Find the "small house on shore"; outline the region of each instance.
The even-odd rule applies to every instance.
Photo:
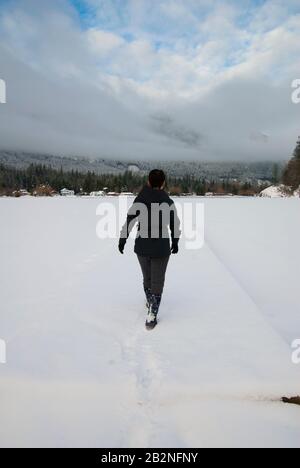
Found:
[[[74,196],[75,194],[74,190],[70,190],[65,188],[60,191],[61,196]]]
[[[97,197],[104,196],[105,194],[105,192],[103,191],[94,191],[90,193],[90,196],[93,197]]]

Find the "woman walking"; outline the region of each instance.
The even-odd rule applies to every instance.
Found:
[[[164,172],[156,169],[150,172],[149,176],[148,183],[138,195],[128,213],[126,222],[121,232],[119,243],[119,251],[123,255],[126,242],[132,229],[138,220],[139,225],[135,245],[135,251],[142,270],[144,289],[146,296],[148,312],[146,322],[146,328],[152,330],[157,324],[157,318],[164,288],[166,271],[171,254],[177,254],[180,235],[180,224],[175,205],[165,190],[166,178]],[[171,234],[171,244],[170,241],[170,232]]]

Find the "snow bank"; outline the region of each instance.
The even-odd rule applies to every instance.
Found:
[[[263,190],[259,195],[259,197],[266,198],[287,198],[294,197],[299,198],[300,196],[300,187],[292,193],[291,188],[281,185],[279,186],[271,186]],[[289,192],[290,190],[291,194],[289,196]]]
[[[285,187],[284,185],[279,185],[281,186],[271,186],[263,190],[259,195],[260,197],[267,198],[283,198],[287,197],[287,196],[284,191]]]

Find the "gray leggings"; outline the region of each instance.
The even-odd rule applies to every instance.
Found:
[[[137,256],[142,270],[144,281],[144,289],[150,289],[152,294],[161,295],[163,291],[164,287],[165,279],[166,272],[170,257],[157,258],[145,257]]]

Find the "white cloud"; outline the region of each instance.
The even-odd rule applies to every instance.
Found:
[[[103,56],[108,55],[106,54],[113,52],[117,48],[124,44],[125,41],[122,38],[115,34],[105,31],[94,28],[87,31],[87,36],[89,44],[91,48],[94,52]]]
[[[245,0],[243,9],[240,2],[219,1],[215,3],[195,0],[160,0],[155,3],[144,0],[89,0],[98,10],[94,25],[82,29],[74,12],[65,0],[44,1],[32,0],[21,0],[3,10],[0,16],[0,78],[6,79],[8,86],[8,104],[1,107],[5,123],[0,129],[1,144],[7,147],[21,146],[19,148],[115,157],[216,158],[238,159],[247,158],[286,158],[297,136],[300,107],[291,104],[291,81],[299,77],[300,29],[300,16],[296,14],[297,2],[270,1],[261,7],[254,7],[250,0]],[[250,135],[268,134],[268,143]]]
[[[181,22],[195,24],[198,22],[196,17],[193,13],[188,7],[187,3],[176,0],[166,2],[160,2],[160,6],[161,12],[165,15],[170,19]]]

